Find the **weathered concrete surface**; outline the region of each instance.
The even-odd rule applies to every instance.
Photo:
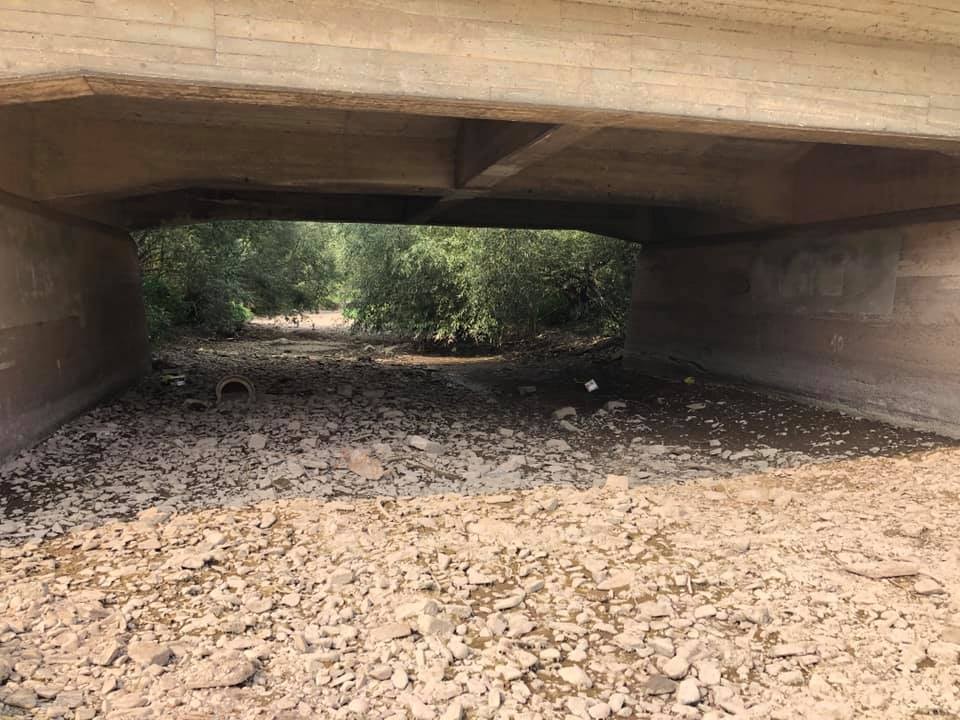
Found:
[[[633,365],[686,374],[713,375],[757,384],[873,416],[960,435],[960,222],[950,221],[848,231],[824,226],[802,231],[774,233],[706,246],[652,250],[644,255],[636,272],[626,356]]]
[[[919,4],[905,0],[830,0],[814,3],[797,0],[698,2],[514,0],[369,0],[359,3],[342,0],[141,0],[45,1],[0,0],[0,73],[15,78],[62,72],[167,78],[185,85],[179,92],[202,95],[205,86],[228,85],[252,98],[259,89],[301,90],[354,108],[402,110],[432,114],[569,123],[595,112],[627,122],[675,127],[729,123],[908,136],[955,137],[960,123],[960,96],[955,79],[960,73],[960,22],[955,4],[947,0]],[[71,97],[98,92],[93,82],[58,78],[20,89],[10,98]]]
[[[43,436],[66,419],[122,387],[142,373],[149,362],[137,260],[132,241],[126,233],[66,220],[0,199],[0,457]]]

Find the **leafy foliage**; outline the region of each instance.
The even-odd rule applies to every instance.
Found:
[[[498,344],[507,338],[538,333],[543,328],[560,326],[573,322],[589,322],[602,331],[617,333],[622,329],[628,303],[630,280],[639,246],[582,232],[452,228],[440,228],[355,225],[337,227],[335,243],[338,249],[347,311],[361,328],[374,331],[390,331],[419,338],[449,342],[462,340]]]
[[[317,225],[306,223],[232,221],[145,231],[136,236],[143,273],[149,332],[152,339],[160,338],[174,326],[190,325],[211,333],[227,335],[236,333],[254,314],[291,313],[316,309],[330,297],[335,279],[334,260],[325,236]]]
[[[136,236],[142,264],[151,338],[157,339],[175,326],[190,325],[211,333],[232,335],[255,314],[290,314],[331,305],[336,298],[361,329],[394,333],[441,342],[466,341],[498,345],[505,340],[572,323],[588,324],[599,332],[618,333],[622,327],[629,297],[629,286],[638,246],[582,232],[233,221],[147,231]]]

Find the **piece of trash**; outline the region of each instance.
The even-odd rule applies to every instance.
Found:
[[[599,389],[599,385],[597,384],[595,380],[592,379],[583,384],[588,392],[593,392]]]
[[[696,383],[696,379],[692,376],[688,376],[684,378],[683,382],[688,385],[692,385]]]
[[[178,387],[186,385],[186,375],[178,374],[165,374],[160,377],[162,383],[166,385],[173,385]]]
[[[693,403],[686,406],[688,410],[694,411],[703,410],[708,406],[704,403]]]
[[[248,404],[252,404],[256,398],[256,392],[254,384],[248,379],[239,375],[227,375],[218,382],[216,389],[216,397],[218,405],[225,400],[230,401],[240,400]]]
[[[527,385],[517,387],[518,393],[522,396],[526,396],[534,394],[538,391],[536,387],[537,386]]]

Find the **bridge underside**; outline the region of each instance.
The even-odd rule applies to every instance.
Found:
[[[243,217],[398,223],[585,229],[644,243],[670,243],[731,232],[960,207],[960,140],[832,131],[618,114],[603,110],[570,112],[548,108],[480,108],[356,98],[317,98],[311,94],[254,92],[232,87],[204,87],[97,76],[71,76],[50,80],[0,84],[0,133],[13,141],[0,146],[0,189],[49,209],[115,227],[141,228],[160,224]],[[470,111],[470,117],[441,114]]]
[[[214,219],[247,218],[581,229],[643,243],[626,350],[631,363],[658,370],[730,377],[891,419],[960,433],[960,132],[960,13],[935,0],[921,6],[890,0],[890,21],[878,25],[873,1],[688,2],[666,13],[643,1],[577,2],[558,0],[404,3],[370,0],[355,7],[330,1],[220,0],[55,3],[56,11],[0,0],[0,454],[23,445],[142,372],[147,351],[130,229]]]

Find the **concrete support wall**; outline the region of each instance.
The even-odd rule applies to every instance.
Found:
[[[960,437],[960,221],[942,221],[865,230],[845,230],[828,226],[695,247],[645,251],[637,269],[627,347],[628,362],[651,370],[710,375],[757,384],[871,416],[933,429]]]
[[[0,458],[42,437],[62,422],[135,379],[146,369],[149,358],[137,260],[134,246],[128,234],[41,213],[27,205],[0,197]]]

